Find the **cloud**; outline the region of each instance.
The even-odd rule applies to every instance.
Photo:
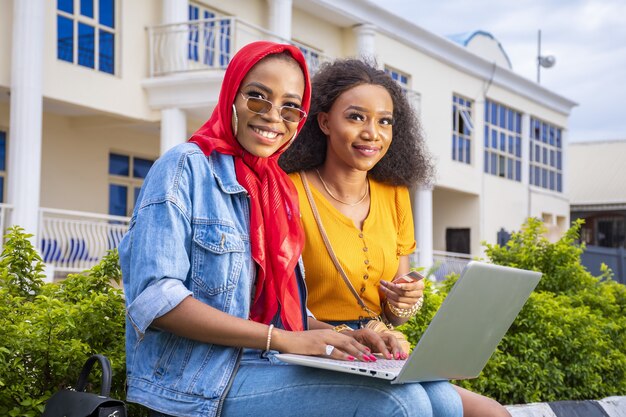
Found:
[[[509,56],[515,72],[532,80],[536,80],[537,30],[542,30],[542,52],[554,54],[558,62],[552,69],[541,69],[541,81],[542,85],[579,103],[579,107],[572,112],[569,122],[570,138],[585,139],[626,138],[626,119],[623,115],[626,95],[626,27],[624,20],[626,13],[626,0],[520,0],[516,2],[494,2],[490,0],[449,0],[438,2],[423,0],[386,0],[385,4],[388,9],[439,35],[446,35],[481,30],[489,32],[498,39]]]

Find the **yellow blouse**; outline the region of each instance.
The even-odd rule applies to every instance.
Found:
[[[370,179],[370,211],[363,224],[363,230],[359,230],[351,219],[341,213],[309,182],[309,186],[325,229],[335,254],[354,287],[369,308],[378,314],[381,312],[380,297],[378,290],[380,280],[393,280],[399,266],[399,257],[412,253],[416,249],[409,193],[406,187],[386,185]],[[308,294],[307,306],[319,321],[341,321],[356,320],[367,315],[360,306],[332,262],[322,239],[304,190],[301,178],[297,172],[290,175],[298,191],[302,223],[305,231],[306,239],[303,256]]]

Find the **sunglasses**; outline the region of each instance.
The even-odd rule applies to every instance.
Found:
[[[246,101],[247,108],[254,113],[262,115],[267,113],[274,107],[278,108],[281,119],[287,122],[298,123],[306,116],[306,112],[299,108],[288,106],[274,106],[273,103],[268,100],[256,97],[247,96],[242,93],[240,93]]]

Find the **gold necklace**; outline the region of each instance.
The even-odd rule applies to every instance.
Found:
[[[316,168],[315,170],[324,188],[329,195],[336,201],[345,205],[352,207],[356,206],[363,202],[365,200],[369,193],[369,180],[368,182],[366,178],[366,191],[363,196],[360,200],[354,203],[350,203],[343,201],[335,196],[330,190],[325,182],[322,177],[318,169]]]

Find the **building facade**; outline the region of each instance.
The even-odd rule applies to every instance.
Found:
[[[464,264],[471,256],[481,256],[481,241],[496,242],[499,232],[517,230],[528,216],[542,217],[554,238],[569,226],[568,182],[566,173],[568,116],[576,103],[516,74],[497,39],[484,31],[447,40],[387,11],[381,2],[354,0],[56,0],[0,0],[0,56],[10,57],[0,61],[0,218],[3,228],[16,223],[35,235],[34,240],[45,260],[58,274],[89,267],[115,246],[126,229],[136,195],[152,162],[169,148],[186,140],[209,116],[216,103],[225,67],[233,53],[248,42],[261,39],[290,42],[302,48],[313,73],[320,63],[338,57],[371,57],[404,87],[419,112],[424,133],[438,169],[434,187],[412,190],[417,243],[416,264],[427,267],[441,261],[452,267]]]

